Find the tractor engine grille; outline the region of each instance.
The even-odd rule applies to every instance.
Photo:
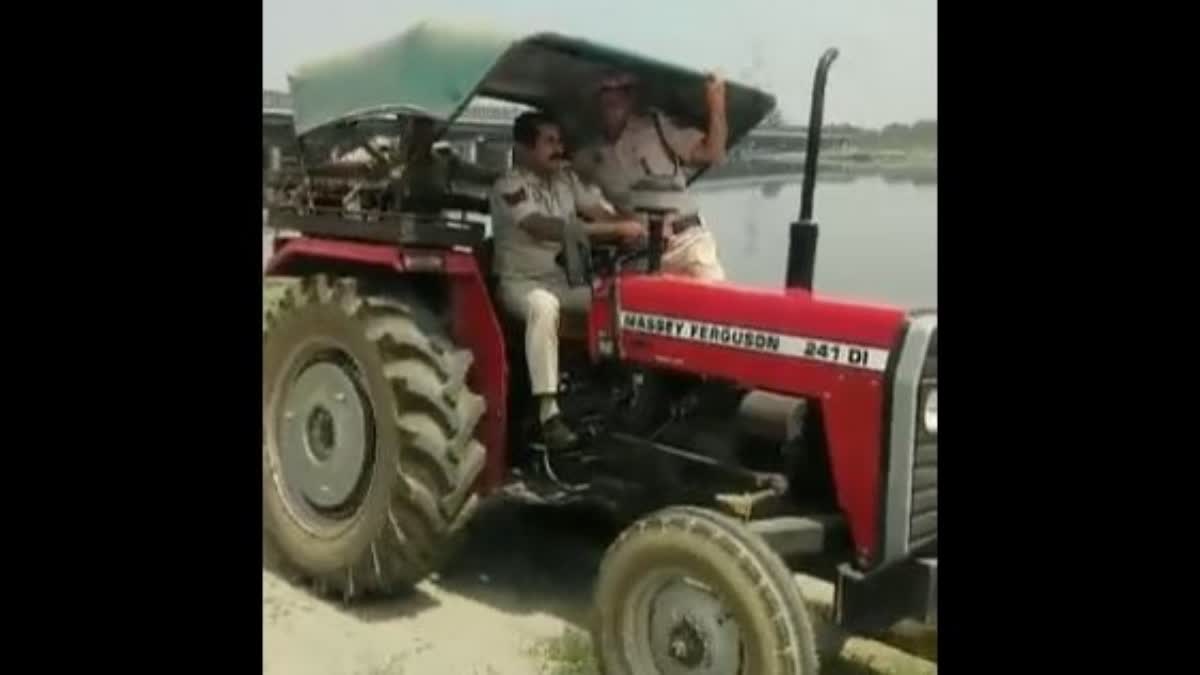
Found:
[[[916,429],[911,482],[911,502],[909,536],[909,547],[915,548],[937,537],[937,457],[938,447],[936,431],[932,433],[925,428],[924,413],[926,397],[937,389],[937,334],[935,329],[931,337],[919,384]]]

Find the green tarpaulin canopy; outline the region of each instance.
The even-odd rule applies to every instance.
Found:
[[[589,119],[596,111],[591,85],[613,68],[633,74],[639,79],[641,103],[658,108],[681,122],[704,128],[706,112],[703,90],[705,73],[580,39],[551,33],[515,34],[480,25],[426,21],[395,37],[355,51],[302,66],[289,77],[297,133],[304,134],[330,124],[383,114],[419,114],[450,123],[476,95],[548,109],[565,121]],[[729,142],[732,146],[775,107],[774,97],[741,83],[727,82]]]

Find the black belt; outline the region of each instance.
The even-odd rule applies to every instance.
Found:
[[[690,229],[702,225],[699,215],[693,214],[674,221],[672,229],[673,233],[677,235]]]

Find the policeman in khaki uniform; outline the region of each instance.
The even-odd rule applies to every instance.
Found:
[[[622,212],[630,213],[630,188],[642,178],[668,178],[682,190],[687,186],[683,166],[711,165],[723,161],[728,137],[724,80],[710,75],[705,87],[708,115],[708,130],[680,127],[658,111],[636,112],[635,79],[628,74],[612,74],[599,81],[597,92],[603,137],[599,142],[581,149],[574,157],[574,165],[579,174],[602,189],[604,196]],[[661,268],[663,272],[711,280],[723,280],[726,276],[717,256],[715,239],[700,217],[694,198],[688,195],[689,211],[668,219],[668,227],[664,227],[665,247]]]
[[[569,286],[566,273],[556,259],[563,250],[564,234],[578,227],[591,240],[633,242],[645,236],[645,227],[634,219],[619,217],[598,191],[587,189],[567,165],[559,126],[545,114],[527,111],[514,121],[514,167],[496,181],[491,194],[491,212],[495,248],[494,265],[499,281],[499,297],[506,310],[525,322],[525,346],[533,395],[538,399],[542,439],[549,450],[564,450],[577,443],[577,437],[560,417],[556,399],[559,384],[558,365],[558,330],[560,310],[587,313],[591,298],[590,286]],[[581,223],[575,219],[578,212],[593,222]]]

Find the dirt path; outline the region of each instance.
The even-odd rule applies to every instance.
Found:
[[[466,546],[453,564],[408,597],[347,607],[335,601],[319,599],[263,569],[264,675],[544,675],[535,648],[562,637],[567,628],[586,629],[592,583],[605,548],[619,530],[597,513],[579,509],[537,509],[498,501],[483,505],[472,523]],[[862,641],[852,649],[867,654],[869,661],[904,662],[907,666],[897,672],[937,672],[928,662],[914,670],[886,646]],[[891,670],[859,667],[860,658],[825,664],[823,672],[836,675]],[[804,592],[814,600],[827,603],[828,590],[815,585]]]
[[[264,571],[264,673],[294,675],[402,675],[428,673],[445,673],[449,675],[529,675],[539,672],[529,649],[540,640],[552,638],[562,633],[563,621],[546,615],[513,616],[486,604],[448,592],[434,584],[423,585],[417,598],[401,605],[376,609],[374,616],[351,613],[317,600]]]
[[[616,530],[587,513],[533,509],[496,502],[483,507],[473,523],[467,546],[455,563],[436,578],[421,584],[411,597],[347,608],[338,603],[320,599],[263,570],[264,673],[275,675],[404,675],[437,673],[447,675],[534,675],[540,672],[531,649],[541,642],[561,636],[566,626],[585,626],[591,584],[601,555]]]

